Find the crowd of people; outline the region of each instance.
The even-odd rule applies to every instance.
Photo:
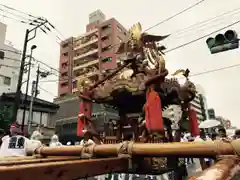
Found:
[[[17,125],[11,125],[8,132],[2,134],[0,142],[0,157],[10,157],[23,156],[27,156],[28,154],[32,154],[38,148],[42,146],[57,147],[63,146],[63,145],[59,140],[58,136],[55,134],[51,137],[50,142],[45,144],[43,141],[43,136],[41,132],[40,133],[40,129],[38,126],[36,129],[29,138],[25,137],[22,132],[20,127]],[[91,138],[89,133],[85,133],[84,138],[79,142],[75,142],[74,146],[75,145],[83,145],[94,144],[94,142]],[[68,146],[73,144],[71,142],[67,142],[66,146]]]
[[[228,135],[226,129],[224,128],[219,128],[217,132],[207,133],[206,132],[204,129],[200,129],[200,132],[198,136],[194,137],[192,137],[190,133],[186,133],[181,135],[181,142],[197,142],[208,141],[225,140],[229,140],[240,139],[240,130],[236,130],[234,134],[230,135]],[[197,166],[201,167],[201,170],[206,168],[214,164],[215,160],[215,159],[206,158],[202,159],[200,159],[186,158],[185,160],[184,158],[185,164],[186,166],[194,164]]]
[[[57,147],[64,146],[59,140],[58,136],[55,134],[52,136],[49,144],[44,144],[42,140],[44,135],[40,132],[40,128],[36,128],[36,129],[32,134],[30,138],[25,137],[21,132],[21,128],[15,125],[12,125],[7,133],[1,138],[0,157],[8,157],[25,156],[30,155],[27,153],[33,154],[36,149],[42,146]],[[234,136],[228,136],[224,128],[219,128],[218,132],[209,133],[207,134],[202,128],[200,131],[199,136],[193,137],[188,133],[181,134],[181,142],[187,142],[212,141],[224,139],[229,139],[227,140],[236,139],[240,139],[240,130],[236,130]],[[211,159],[207,158],[201,159],[186,158],[184,161],[186,166],[193,164],[199,164],[201,170],[207,168],[215,162],[215,159]],[[92,139],[90,134],[86,132],[83,138],[80,142],[76,142],[72,144],[72,142],[66,142],[66,146],[73,145],[90,145],[96,143]],[[100,180],[106,178],[106,175],[96,176],[96,178]],[[125,174],[120,174],[118,179],[124,179]],[[132,179],[132,175],[129,175],[128,179]],[[148,179],[152,179],[153,177],[149,175]],[[164,179],[164,174],[162,178]]]

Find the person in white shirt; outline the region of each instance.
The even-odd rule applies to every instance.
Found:
[[[84,133],[84,137],[83,138],[80,142],[80,145],[88,145],[95,144],[95,142],[91,139],[91,135],[88,131]]]
[[[209,139],[208,135],[207,137],[203,128],[202,130],[201,128],[199,136],[197,136],[194,141],[195,142],[201,142],[208,141],[212,141],[210,137]],[[201,164],[201,166],[203,170],[211,165],[211,159],[207,158],[203,158],[205,159],[199,159]]]
[[[62,146],[62,144],[63,143],[59,142],[59,139],[57,135],[55,133],[51,138],[51,143],[50,141],[49,147],[55,147]]]
[[[7,157],[22,156],[26,156],[28,152],[33,152],[43,144],[39,143],[35,143],[27,138],[18,134],[22,134],[21,133],[20,127],[16,127],[16,125],[12,125],[10,128],[10,136],[6,136],[2,138],[2,144],[0,150],[0,157]]]
[[[67,144],[67,146],[71,146],[71,142],[69,142],[71,141],[67,142],[66,146]]]

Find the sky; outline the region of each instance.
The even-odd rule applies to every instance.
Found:
[[[34,53],[34,57],[46,63],[52,67],[58,69],[59,53],[59,45],[56,41],[56,34],[63,39],[72,36],[78,36],[85,32],[85,27],[88,22],[88,15],[99,8],[108,18],[115,17],[122,25],[128,28],[135,23],[141,22],[143,29],[147,29],[169,17],[196,3],[198,0],[150,0],[146,1],[126,0],[117,1],[109,0],[90,0],[86,1],[74,0],[43,0],[39,1],[35,0],[0,0],[0,4],[7,5],[19,10],[38,16],[46,17],[56,28],[61,33],[53,32],[47,35],[38,30],[37,36],[29,45],[35,44],[38,46]],[[239,20],[240,16],[240,9],[239,10],[204,24],[198,25],[189,29],[185,29],[190,26],[218,15],[240,8],[240,1],[238,0],[230,0],[226,1],[220,0],[205,0],[204,2],[166,22],[152,28],[146,32],[160,35],[171,34],[171,36],[163,42],[167,49],[171,49],[205,35]],[[236,67],[211,73],[204,73],[190,78],[195,84],[199,84],[203,87],[209,108],[214,108],[217,116],[222,116],[230,120],[233,125],[240,127],[240,123],[238,115],[240,108],[240,98],[237,94],[240,90],[240,85],[238,77],[240,78],[240,67]],[[238,49],[213,55],[209,51],[205,42],[207,37],[178,49],[172,51],[166,54],[166,66],[171,73],[180,68],[189,68],[192,74],[196,74],[219,68],[240,64],[240,50]],[[10,16],[6,12],[2,11],[3,7],[0,7],[0,20],[4,23],[8,25],[7,32],[7,40],[12,42],[15,48],[22,49],[25,31],[28,26],[6,18],[2,17],[3,14]],[[41,81],[52,80],[56,80],[55,82],[41,82],[40,86],[49,92],[41,91],[39,97],[50,101],[57,96],[57,80],[57,76],[52,75]],[[240,33],[240,23],[228,28]],[[36,74],[34,69],[31,76],[33,80]],[[223,34],[227,29],[218,32]],[[41,67],[47,69],[46,65]],[[16,18],[22,17],[11,16]],[[213,37],[217,34],[212,34]],[[178,31],[184,29],[184,31]]]

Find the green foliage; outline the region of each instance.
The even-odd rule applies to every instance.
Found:
[[[7,129],[8,125],[11,124],[12,119],[13,105],[7,104],[1,104],[0,107],[0,128],[3,129]]]

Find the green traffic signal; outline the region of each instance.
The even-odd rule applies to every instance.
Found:
[[[211,37],[206,40],[206,44],[207,44],[209,49],[211,53],[212,54],[221,52],[229,50],[238,48],[239,46],[239,42],[238,37],[236,32],[232,30],[228,30],[223,34],[219,34],[214,37],[216,38],[213,38]]]

